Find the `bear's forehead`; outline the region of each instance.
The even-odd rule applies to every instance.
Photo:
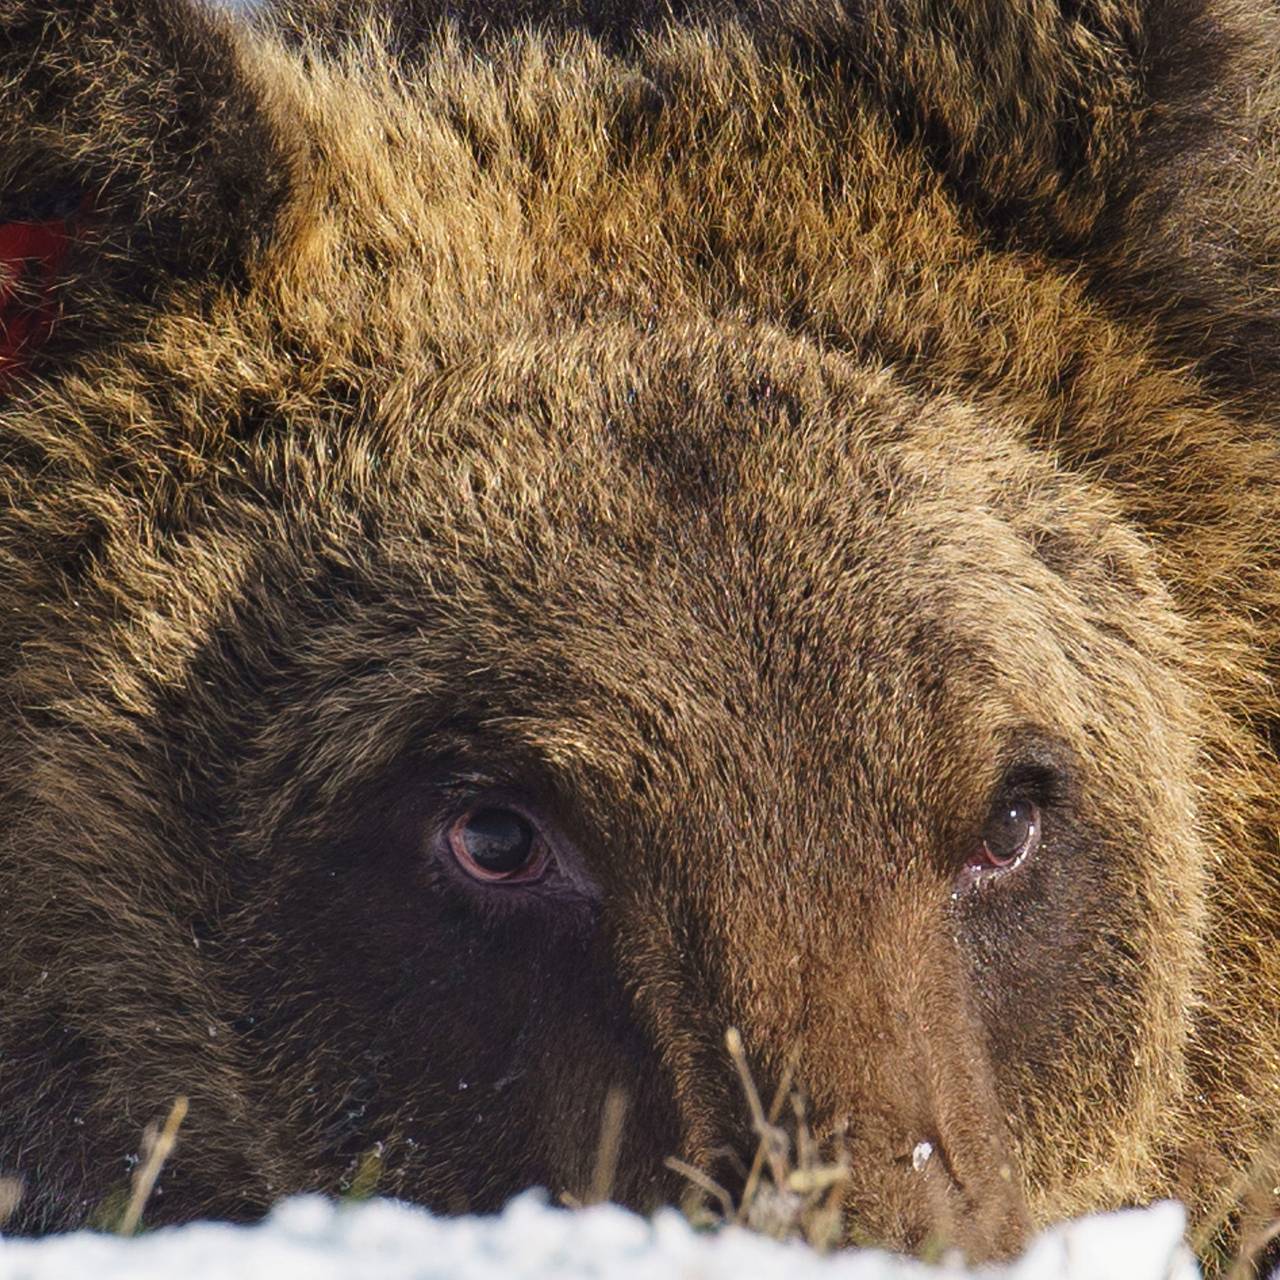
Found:
[[[297,512],[298,536],[263,549],[294,560],[299,544],[328,540],[395,565],[377,581],[434,630],[509,673],[555,660],[599,679],[632,655],[648,679],[689,668],[692,655],[705,654],[704,684],[737,687],[738,701],[841,700],[865,706],[872,686],[911,689],[945,669],[965,680],[1035,671],[1051,659],[1065,634],[1089,632],[1092,614],[1136,608],[1135,594],[1082,596],[1070,580],[1098,560],[1143,552],[1116,532],[1080,481],[1066,478],[998,410],[911,387],[892,372],[765,326],[700,323],[671,334],[591,328],[509,341],[452,367],[345,369],[349,387],[340,398],[304,362],[282,355],[247,366],[260,386],[238,389],[227,375],[240,364],[217,365],[219,405],[202,386],[154,407],[155,421],[178,404],[209,413],[205,421],[164,423],[174,434],[209,432],[251,403],[259,430],[253,454],[229,449],[203,478],[238,504],[276,489],[278,509]],[[174,350],[177,386],[211,364]],[[1071,563],[1055,563],[1038,541],[1047,528]],[[353,517],[353,509],[375,513],[376,524]]]
[[[1086,607],[1020,532],[996,513],[959,507],[950,493],[906,480],[870,515],[866,496],[831,491],[813,497],[806,524],[780,509],[778,492],[768,486],[748,503],[740,489],[694,507],[676,505],[615,467],[610,500],[585,517],[571,459],[535,500],[499,481],[466,489],[449,527],[448,564],[412,526],[387,546],[398,617],[421,619],[393,638],[380,629],[382,615],[358,605],[330,641],[336,654],[377,651],[388,663],[385,693],[353,704],[351,717],[417,702],[416,724],[438,725],[447,708],[453,739],[426,744],[553,778],[559,789],[585,797],[596,777],[604,814],[639,760],[689,806],[694,770],[710,804],[771,778],[777,787],[851,795],[850,761],[860,761],[862,799],[872,787],[902,795],[962,775],[956,795],[982,794],[1013,739],[1036,727],[1070,742],[1084,740],[1083,718],[1103,714],[1085,659],[1109,643],[1115,683],[1141,660],[1098,634]],[[316,681],[326,680],[323,651],[316,650]]]

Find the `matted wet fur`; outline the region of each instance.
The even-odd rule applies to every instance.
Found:
[[[765,1087],[794,1050],[816,1134],[848,1154],[850,1235],[914,1249],[941,1226],[974,1257],[1012,1252],[1036,1222],[1176,1193],[1203,1219],[1241,1171],[1263,1172],[1280,1109],[1276,756],[1278,257],[1274,18],[1267,5],[1123,0],[565,6],[321,6],[247,23],[176,0],[86,5],[0,0],[0,216],[56,198],[81,211],[51,337],[6,374],[0,441],[0,1169],[24,1178],[21,1230],[78,1224],[124,1182],[143,1127],[189,1094],[190,1115],[147,1218],[254,1214],[299,1187],[337,1191],[376,1152],[382,1191],[445,1209],[490,1209],[527,1184],[583,1193],[607,1091],[629,1095],[616,1195],[642,1208],[677,1194],[668,1154],[722,1177],[752,1141],[721,1045],[736,1025]],[[508,880],[479,878],[458,844],[480,810],[540,850]],[[1022,854],[990,846],[1012,820]]]

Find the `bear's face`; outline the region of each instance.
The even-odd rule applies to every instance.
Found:
[[[1221,621],[1219,582],[1261,553],[1213,527],[1212,466],[1254,475],[1263,452],[1232,445],[1228,423],[1046,257],[997,248],[864,92],[793,48],[775,61],[735,30],[656,37],[631,58],[528,38],[485,63],[441,36],[414,69],[309,61],[199,11],[141,3],[104,18],[61,7],[21,56],[58,122],[47,168],[88,192],[58,323],[0,417],[0,688],[15,730],[0,752],[0,850],[6,857],[0,1040],[25,1047],[0,1086],[0,1164],[32,1171],[25,1226],[78,1222],[111,1188],[140,1128],[182,1093],[192,1104],[156,1213],[253,1213],[287,1190],[368,1185],[442,1209],[491,1208],[530,1183],[579,1197],[593,1193],[601,1118],[612,1090],[627,1101],[613,1194],[644,1207],[678,1195],[671,1155],[735,1188],[757,1142],[723,1044],[735,1027],[766,1095],[792,1070],[823,1159],[846,1162],[849,1235],[910,1248],[939,1233],[979,1255],[1009,1252],[1033,1220],[1169,1192],[1203,1089],[1226,1132],[1255,1123],[1223,1045],[1212,983],[1259,983],[1256,860],[1228,855],[1267,791],[1240,689],[1261,687],[1243,624]],[[28,181],[29,135],[0,144],[12,183]],[[100,63],[124,30],[141,67]],[[71,42],[81,41],[87,86],[65,85]],[[161,146],[175,102],[189,136]]]
[[[183,783],[182,849],[219,885],[217,911],[194,926],[211,948],[233,1033],[289,1126],[288,1183],[352,1172],[377,1144],[388,1190],[439,1205],[493,1206],[530,1183],[585,1194],[607,1090],[630,1100],[616,1194],[642,1204],[674,1193],[661,1161],[673,1153],[732,1181],[726,1146],[747,1160],[754,1140],[722,1051],[725,1028],[740,1028],[763,1081],[776,1080],[793,1050],[816,1134],[850,1156],[852,1221],[875,1238],[918,1244],[943,1215],[979,1216],[986,1246],[1011,1243],[1023,1220],[1007,1173],[1020,1165],[1069,1196],[1074,1169],[1114,1160],[1177,1069],[1197,920],[1194,798],[1188,793],[1194,693],[1170,640],[1178,625],[1143,544],[1088,484],[1059,475],[1027,447],[1009,413],[918,394],[892,376],[761,330],[689,333],[602,339],[587,331],[490,352],[466,373],[467,398],[392,392],[344,437],[311,420],[314,450],[247,464],[235,487],[275,486],[282,503],[214,516],[223,603],[201,617],[165,713],[182,725],[141,794]],[[1111,1109],[1109,1130],[1050,1143],[1062,1098]],[[922,1141],[939,1153],[928,1177],[910,1159]],[[1171,1002],[1168,1021],[1146,1018],[1153,1001]],[[1094,1046],[1087,1076],[1072,1046]]]

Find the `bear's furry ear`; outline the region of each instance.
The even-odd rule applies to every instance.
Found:
[[[179,282],[211,278],[227,282],[243,270],[254,249],[270,236],[288,184],[289,161],[243,52],[244,35],[230,15],[194,0],[0,0],[0,369],[28,361],[58,311],[57,346],[77,335],[83,341],[111,315],[113,297],[125,311]]]

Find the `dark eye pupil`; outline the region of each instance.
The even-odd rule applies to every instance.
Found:
[[[1027,803],[1012,803],[1003,806],[993,812],[987,823],[983,836],[985,848],[991,861],[997,865],[1004,865],[1013,861],[1035,837],[1038,812],[1035,806]]]
[[[531,824],[517,813],[506,809],[495,808],[477,811],[466,822],[460,831],[467,854],[483,870],[495,873],[506,873],[520,869],[529,859],[533,850],[534,832]]]

